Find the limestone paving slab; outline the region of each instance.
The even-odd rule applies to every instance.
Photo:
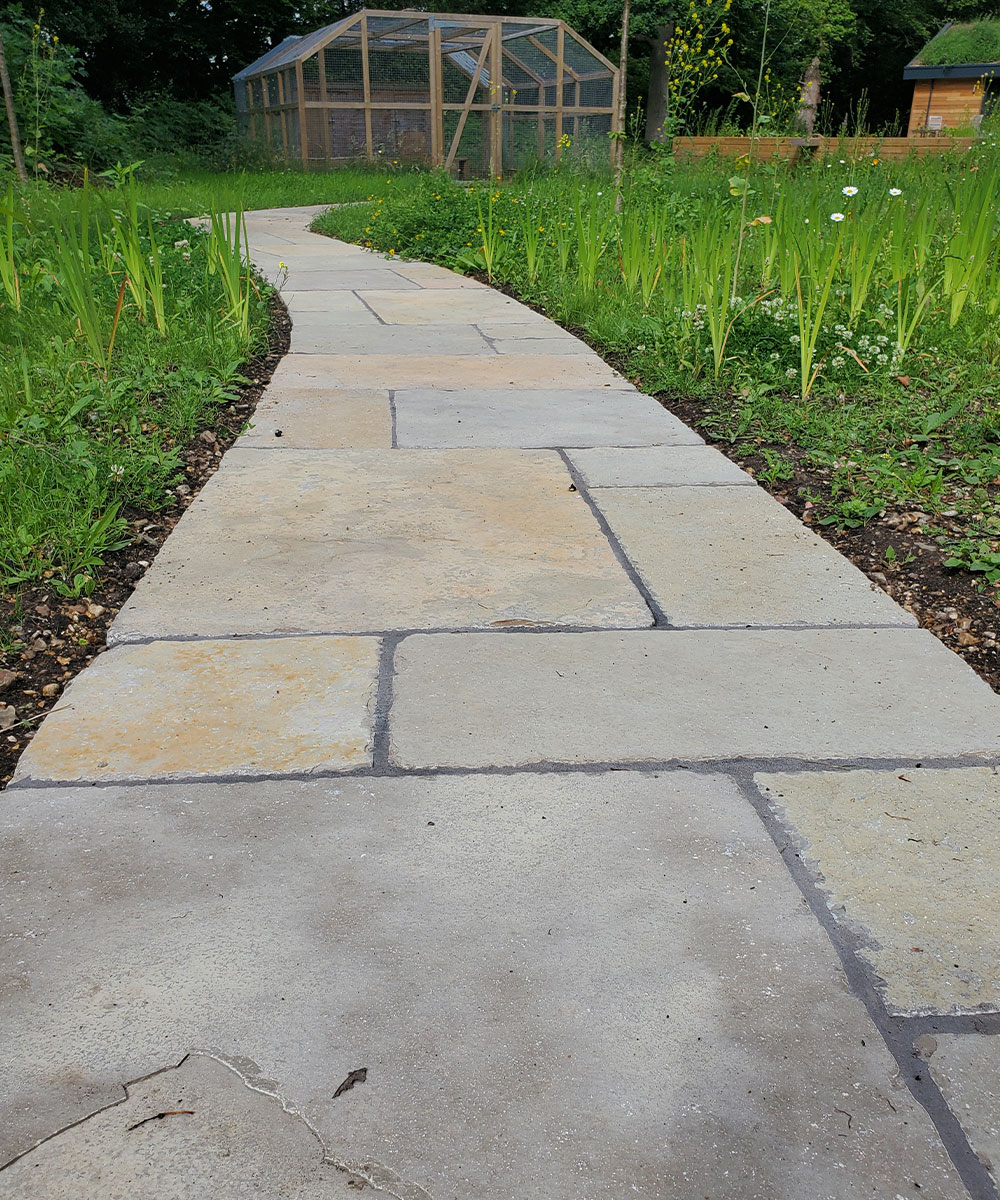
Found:
[[[400,628],[503,627],[513,624],[642,627],[652,624],[652,615],[625,572],[557,454],[550,452],[285,451],[272,453],[244,450],[241,469],[221,469],[186,513],[112,626],[112,642],[191,634],[210,636],[272,632],[367,632]]]
[[[291,350],[293,354],[309,353],[332,354],[426,355],[430,354],[496,356],[497,352],[473,325],[393,326],[377,323],[336,325],[331,323],[324,326],[294,320],[291,336]]]
[[[495,324],[505,321],[521,323],[533,320],[548,323],[522,304],[500,293],[488,289],[448,288],[425,289],[422,294],[407,293],[396,290],[385,290],[381,276],[374,286],[359,285],[359,296],[388,324],[423,325],[438,323],[474,323],[480,320],[488,320]],[[408,282],[414,287],[418,284],[411,278]]]
[[[449,384],[436,388],[405,387],[395,391],[398,446],[415,448],[500,447],[557,447],[561,446],[674,444],[698,440],[696,435],[649,396],[615,389],[537,387],[519,391],[483,386],[449,390]],[[577,362],[575,356],[565,356],[564,361]]]
[[[420,285],[381,266],[364,265],[360,263],[352,267],[332,266],[326,269],[308,270],[297,269],[288,271],[288,285],[290,290],[295,292],[315,290],[326,291],[346,290],[351,291],[371,287],[374,278],[381,289],[412,292],[420,291]]]
[[[702,487],[681,487],[591,489],[590,493],[652,594],[674,625],[685,626],[917,625],[916,619],[874,584],[862,572],[761,488],[719,487],[708,496]]]
[[[380,324],[379,320],[354,291],[332,290],[318,290],[300,291],[285,286],[281,291],[282,298],[293,319],[293,325],[297,315],[303,321],[360,324]]]
[[[913,770],[901,771],[812,772],[757,775],[757,784],[803,843],[802,855],[815,869],[837,919],[863,934],[862,952],[883,982],[885,999],[890,1011],[907,1014],[1000,1011],[1000,837],[1000,777],[994,769]]]
[[[195,1200],[219,1200],[239,1196],[281,1197],[290,1200],[328,1200],[355,1195],[362,1178],[349,1176],[325,1160],[321,1142],[299,1116],[283,1111],[277,1098],[246,1083],[240,1073],[207,1054],[192,1054],[177,1066],[130,1085],[122,1102],[59,1134],[0,1173],[0,1197],[30,1196],[35,1200],[93,1200],[127,1196],[135,1200],[161,1200],[166,1196]]]
[[[961,1125],[973,1149],[992,1176],[995,1183],[1000,1184],[1000,1037],[993,1035],[963,1034],[937,1034],[920,1037],[918,1044],[922,1056],[929,1062],[932,1075]]]
[[[425,288],[459,288],[485,291],[489,290],[487,286],[476,279],[462,275],[435,264],[418,262],[397,262],[393,264],[393,269],[403,277],[418,283]]]
[[[577,449],[569,452],[570,459],[581,475],[585,484],[593,488],[626,487],[723,486],[756,486],[754,479],[714,448],[703,444],[660,447]],[[713,497],[702,497],[706,504],[714,503]]]
[[[869,630],[725,630],[604,632],[520,635],[448,634],[407,636],[397,647],[391,728],[393,761],[406,768],[516,766],[544,763],[648,762],[784,756],[815,761],[859,757],[955,756],[1000,753],[1000,698],[965,663],[925,630],[884,628]]]
[[[315,388],[276,388],[272,385],[264,391],[252,418],[251,427],[237,440],[236,447],[266,448],[270,450],[307,449],[387,449],[391,447],[392,429],[389,395],[385,390],[340,389],[325,391]],[[232,466],[236,459],[227,454],[222,462]]]
[[[727,1200],[852,1200],[863,1195],[957,1200],[965,1194],[926,1115],[898,1082],[896,1068],[761,824],[728,779],[678,772],[368,779],[10,792],[0,812],[6,859],[19,867],[3,876],[7,944],[17,946],[0,999],[6,1051],[0,1058],[0,1147],[5,1158],[115,1099],[124,1082],[175,1065],[193,1048],[235,1061],[257,1086],[310,1124],[331,1160],[368,1169],[394,1196],[545,1200],[629,1195]],[[124,1132],[111,1114],[101,1122],[102,1163],[118,1148],[145,1178],[162,1164],[159,1197],[201,1163],[216,1179],[218,1200],[244,1195],[231,1181],[250,1153],[266,1180],[299,1179],[309,1148],[277,1106],[265,1113],[208,1067],[196,1084],[161,1076],[140,1087],[127,1124],[173,1107],[196,1110]],[[30,1155],[38,1179],[90,1200],[110,1193],[79,1188],[88,1122]],[[204,1159],[223,1120],[236,1162]],[[366,1080],[334,1099],[348,1073],[364,1067]]]
[[[409,355],[404,358],[391,354],[317,354],[288,356],[279,363],[274,373],[273,382],[299,386],[407,389],[469,388],[478,389],[522,389],[529,403],[527,392],[590,388],[639,395],[629,382],[602,362],[575,355],[498,355],[483,357],[476,355]]]
[[[102,655],[71,683],[18,762],[15,781],[95,781],[174,778],[353,769],[371,765],[371,722],[377,678],[378,640],[369,638],[309,637],[238,642],[205,640],[119,647]]]

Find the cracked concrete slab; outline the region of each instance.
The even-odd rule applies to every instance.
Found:
[[[966,1134],[973,1149],[996,1183],[1000,1186],[1000,1036],[983,1034],[939,1034],[926,1034],[918,1039],[917,1049],[930,1066],[931,1073]]]
[[[502,637],[480,634],[417,635],[403,639],[397,650],[391,729],[393,761],[405,768],[516,766],[550,762],[572,763],[645,762],[784,756],[810,760],[987,754],[1000,752],[1000,697],[928,631],[886,628],[870,630],[731,630],[568,633]]]
[[[756,783],[803,843],[802,856],[814,867],[835,918],[861,936],[861,953],[880,977],[887,1007],[896,1014],[1000,1011],[1000,897],[995,886],[1000,870],[1000,774],[989,768],[938,770],[819,772],[757,775]]]
[[[485,385],[460,389],[406,387],[395,392],[398,445],[411,448],[506,447],[545,447],[575,445],[643,445],[694,441],[698,437],[650,397],[637,392],[578,388],[558,391],[539,387],[514,393],[507,389],[492,389]]]
[[[458,325],[437,324],[427,327],[404,325],[338,325],[331,323],[325,326],[297,321],[293,326],[291,338],[292,354],[369,354],[426,355],[430,353],[448,355],[497,355],[496,351],[472,324]]]
[[[752,478],[718,451],[704,444],[657,447],[579,449],[570,452],[569,457],[588,487],[757,486]],[[714,504],[714,497],[703,497],[703,501]]]
[[[491,322],[496,323],[507,321],[519,323],[536,322],[542,328],[551,324],[527,307],[501,293],[489,289],[447,288],[426,289],[419,294],[384,289],[380,278],[376,285],[359,286],[359,296],[385,323],[422,326],[440,324]]]
[[[593,388],[597,394],[605,391],[626,391],[639,396],[631,384],[605,364],[580,355],[496,355],[484,358],[470,355],[409,355],[404,358],[389,354],[345,354],[289,356],[282,360],[274,372],[273,383],[296,386],[385,388],[394,389],[431,388],[526,389],[555,390]]]
[[[282,298],[293,321],[293,333],[317,330],[335,331],[344,327],[357,325],[382,328],[378,318],[368,309],[354,292],[315,292],[297,293],[282,290]]]
[[[862,572],[761,488],[717,487],[708,498],[702,487],[591,489],[590,493],[656,601],[674,624],[685,626],[756,626],[917,625],[916,620],[866,577]]]
[[[238,1073],[209,1055],[194,1053],[175,1066],[129,1085],[122,1101],[93,1115],[47,1141],[0,1172],[0,1196],[52,1200],[116,1200],[162,1200],[172,1196],[188,1200],[220,1200],[240,1196],[281,1197],[290,1200],[322,1200],[353,1195],[360,1180],[325,1161],[320,1141],[299,1116],[283,1110],[275,1098],[247,1085]]]
[[[100,656],[70,684],[19,760],[14,781],[98,781],[348,770],[372,765],[371,725],[377,679],[379,642],[371,638],[309,637],[240,642],[203,640],[119,647]]]
[[[235,448],[300,449],[390,449],[392,440],[392,423],[388,390],[296,388],[270,386],[263,394],[253,415],[251,426],[236,442]],[[228,455],[223,460],[225,465],[232,465],[237,459]]]
[[[761,824],[729,780],[715,775],[624,773],[385,779],[11,792],[2,809],[5,931],[14,950],[0,1000],[6,1052],[0,1058],[0,1146],[7,1157],[95,1109],[94,1094],[120,1099],[122,1083],[177,1061],[194,1046],[252,1059],[283,1099],[317,1131],[329,1159],[347,1166],[382,1164],[394,1194],[536,1200],[627,1195],[745,1200],[854,1200],[861,1195],[957,1200],[965,1194],[926,1115],[899,1082],[896,1068]],[[137,1118],[178,1105],[207,1113],[153,1122],[126,1135],[162,1166],[161,1186],[204,1162],[217,1172],[213,1200],[244,1195],[229,1182],[250,1154],[268,1181],[315,1168],[316,1155],[304,1133],[273,1104],[224,1085],[212,1067],[199,1098],[169,1082],[134,1111]],[[79,1158],[59,1137],[38,1153],[51,1165]],[[362,1066],[367,1080],[334,1098],[341,1082]]]
[[[557,454],[538,451],[284,451],[279,454],[233,450],[241,469],[222,468],[191,506],[116,619],[109,636],[112,643],[186,634],[206,636],[276,632],[371,632],[385,629],[533,625],[643,627],[653,623],[650,611],[627,576]],[[178,597],[197,597],[196,603],[178,603]]]

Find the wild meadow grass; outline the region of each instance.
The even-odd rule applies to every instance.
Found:
[[[611,178],[559,169],[461,188],[436,175],[398,194],[388,186],[371,205],[331,210],[315,227],[396,255],[430,259],[457,269],[482,271],[615,355],[648,390],[701,398],[709,432],[744,449],[767,448],[767,482],[778,483],[792,476],[792,457],[830,477],[827,495],[814,497],[825,521],[856,526],[891,505],[963,518],[967,535],[952,545],[955,563],[1000,581],[1000,512],[992,500],[1000,477],[1000,412],[996,399],[1000,360],[1000,153],[985,143],[966,158],[932,158],[892,164],[850,153],[790,170],[782,164],[710,162],[685,167],[666,158],[636,160],[625,173],[620,197]]]
[[[179,449],[230,393],[243,363],[263,346],[267,320],[267,289],[253,278],[247,265],[240,212],[223,218],[216,208],[207,231],[161,216],[142,201],[132,172],[124,171],[114,187],[95,189],[88,181],[77,191],[15,190],[0,193],[0,477],[0,588],[9,594],[21,584],[45,578],[64,595],[90,592],[104,557],[123,541],[127,507],[161,508],[169,486],[179,478]]]

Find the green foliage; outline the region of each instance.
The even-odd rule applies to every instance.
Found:
[[[979,20],[971,24],[955,25],[936,36],[919,55],[919,62],[924,65],[953,65],[965,63],[991,63],[1000,62],[1000,20]]]
[[[179,449],[228,395],[240,365],[260,346],[267,318],[266,291],[232,266],[233,242],[222,248],[218,237],[143,207],[131,171],[123,169],[118,187],[98,192],[89,183],[78,192],[32,189],[21,195],[9,190],[0,216],[0,279],[0,342],[12,349],[0,361],[0,584],[6,589],[43,576],[65,593],[87,593],[105,555],[121,543],[128,505],[157,509],[168,500],[166,491],[179,474]]]

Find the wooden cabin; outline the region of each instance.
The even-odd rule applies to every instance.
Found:
[[[914,89],[908,131],[908,137],[935,136],[960,130],[966,132],[978,129],[984,117],[992,111],[1000,100],[1000,20],[993,19],[964,23],[948,23],[904,69],[904,79],[912,81]]]

